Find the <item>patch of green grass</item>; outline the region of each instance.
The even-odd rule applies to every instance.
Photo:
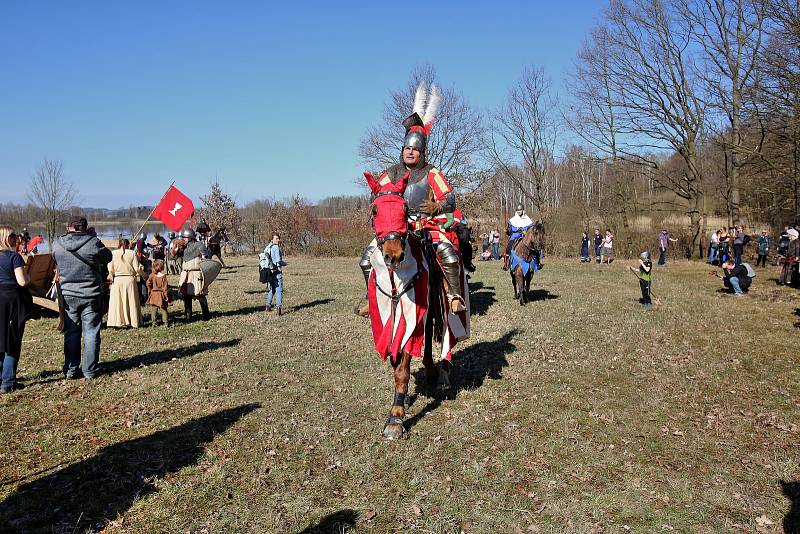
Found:
[[[19,373],[27,388],[0,399],[6,423],[0,458],[0,530],[67,532],[105,529],[109,532],[263,532],[336,531],[503,532],[646,532],[663,531],[708,532],[778,528],[791,503],[782,494],[780,482],[800,480],[798,437],[796,291],[775,286],[768,271],[761,271],[748,298],[735,299],[716,290],[721,286],[704,265],[680,262],[655,271],[654,290],[662,303],[649,313],[640,308],[638,283],[621,262],[601,267],[550,258],[531,285],[540,299],[521,307],[512,299],[510,280],[497,263],[481,264],[473,277],[472,337],[456,347],[453,389],[430,396],[412,383],[408,440],[385,442],[380,435],[394,391],[390,370],[373,351],[369,321],[351,313],[365,289],[355,258],[294,260],[286,272],[285,316],[265,315],[255,259],[233,259],[208,297],[216,317],[210,322],[182,323],[179,304],[172,308],[173,327],[103,332],[101,360],[106,372],[93,383],[60,380],[62,338],[51,317],[28,323]]]

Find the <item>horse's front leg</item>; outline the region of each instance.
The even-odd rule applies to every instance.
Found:
[[[405,433],[403,422],[405,415],[405,404],[407,396],[410,377],[410,368],[411,354],[404,352],[400,355],[400,360],[394,369],[394,373],[395,391],[393,404],[391,408],[390,413],[384,428],[383,435],[386,439],[399,439],[403,437]]]
[[[514,299],[518,299],[519,298],[519,294],[517,284],[516,273],[516,269],[511,271],[510,275],[511,275],[512,284],[514,292]]]
[[[516,281],[515,286],[519,288],[519,292],[517,298],[519,299],[520,305],[524,305],[526,302],[526,297],[525,284],[524,277],[522,273],[522,269],[518,267],[515,271],[515,279]]]

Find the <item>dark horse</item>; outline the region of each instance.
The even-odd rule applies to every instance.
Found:
[[[226,266],[222,258],[222,247],[223,243],[227,243],[229,240],[224,227],[222,227],[208,237],[207,242],[207,247],[210,257],[217,256],[223,267],[227,267]]]
[[[542,223],[537,223],[528,230],[524,232],[522,237],[517,240],[512,249],[513,253],[510,272],[514,291],[514,298],[519,300],[521,306],[528,302],[527,294],[530,290],[530,283],[535,270],[541,265],[541,256],[545,243],[545,231]]]
[[[383,430],[384,438],[397,439],[403,437],[406,431],[403,423],[409,382],[412,356],[421,357],[425,372],[425,381],[428,386],[449,385],[450,364],[448,351],[437,367],[434,363],[432,353],[433,341],[444,342],[450,334],[445,323],[447,300],[442,287],[442,276],[432,247],[424,232],[416,233],[409,230],[406,205],[403,194],[408,178],[407,174],[399,182],[380,184],[370,174],[364,174],[376,198],[372,206],[372,221],[378,246],[371,259],[373,269],[370,280],[370,314],[376,349],[383,358],[389,360],[393,368],[395,390],[393,404]]]

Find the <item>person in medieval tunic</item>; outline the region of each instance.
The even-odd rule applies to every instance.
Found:
[[[513,217],[509,219],[507,224],[506,233],[508,237],[505,252],[503,259],[503,270],[508,270],[509,266],[509,259],[512,251],[517,242],[523,235],[523,233],[531,229],[534,223],[525,212],[523,204],[519,204]]]
[[[168,313],[167,309],[170,302],[168,292],[168,279],[164,271],[165,265],[163,260],[157,259],[153,261],[153,270],[146,283],[148,291],[148,296],[147,305],[150,312],[150,322],[151,326],[157,326],[157,315],[160,314],[164,328],[168,328]]]
[[[174,260],[175,268],[175,272],[170,274],[179,274],[183,269],[183,255],[187,242],[183,237],[175,235],[171,240],[169,246],[169,256]]]
[[[210,320],[210,314],[206,297],[207,291],[205,287],[203,272],[201,268],[202,259],[208,258],[209,253],[205,245],[197,241],[195,232],[189,228],[183,231],[181,235],[187,242],[183,255],[183,262],[179,282],[180,292],[183,298],[186,322],[191,321],[193,300],[197,299],[201,307],[203,320]]]
[[[408,184],[404,193],[410,220],[417,221],[430,234],[447,286],[447,297],[452,313],[466,311],[465,301],[461,293],[461,266],[459,254],[450,237],[456,235],[448,230],[453,224],[453,214],[455,210],[455,197],[453,189],[442,172],[426,160],[427,140],[434,122],[440,99],[438,89],[433,85],[429,96],[421,85],[417,90],[413,113],[402,122],[406,132],[399,162],[383,171],[378,179],[379,183],[397,183],[408,173]],[[378,246],[374,239],[362,254],[360,265],[368,288],[371,269],[370,257]],[[433,217],[441,215],[447,218],[443,224]],[[363,308],[357,311],[364,316],[369,314]]]
[[[108,277],[111,282],[109,306],[107,321],[107,327],[129,327],[138,328],[141,324],[141,307],[137,283],[143,271],[134,251],[130,249],[130,243],[127,239],[119,240],[119,248],[112,251],[112,259],[108,266]]]

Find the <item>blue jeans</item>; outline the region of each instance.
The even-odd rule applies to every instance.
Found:
[[[741,289],[738,277],[729,277],[729,282],[731,289],[733,289],[734,293],[738,294],[742,294],[742,289]]]
[[[666,262],[666,250],[664,249],[660,249],[658,264],[660,266],[664,266]]]
[[[709,247],[708,262],[713,264],[716,259],[718,252],[718,245],[712,243]]]
[[[492,246],[492,255],[493,259],[498,260],[499,260],[500,256],[499,255],[499,243],[493,243]]]
[[[102,309],[101,302],[102,297],[82,298],[64,295],[64,351],[65,361],[63,370],[66,378],[74,378],[81,363],[81,336],[83,333],[83,362],[82,369],[84,377],[93,379],[99,368],[100,334]]]
[[[274,296],[274,304],[277,308],[282,306],[282,298],[283,288],[282,273],[279,272],[274,274],[270,282],[265,301],[266,306],[270,307]]]
[[[7,389],[13,389],[16,382],[16,375],[18,360],[19,358],[12,355],[6,352],[2,362],[2,376],[0,387]]]

